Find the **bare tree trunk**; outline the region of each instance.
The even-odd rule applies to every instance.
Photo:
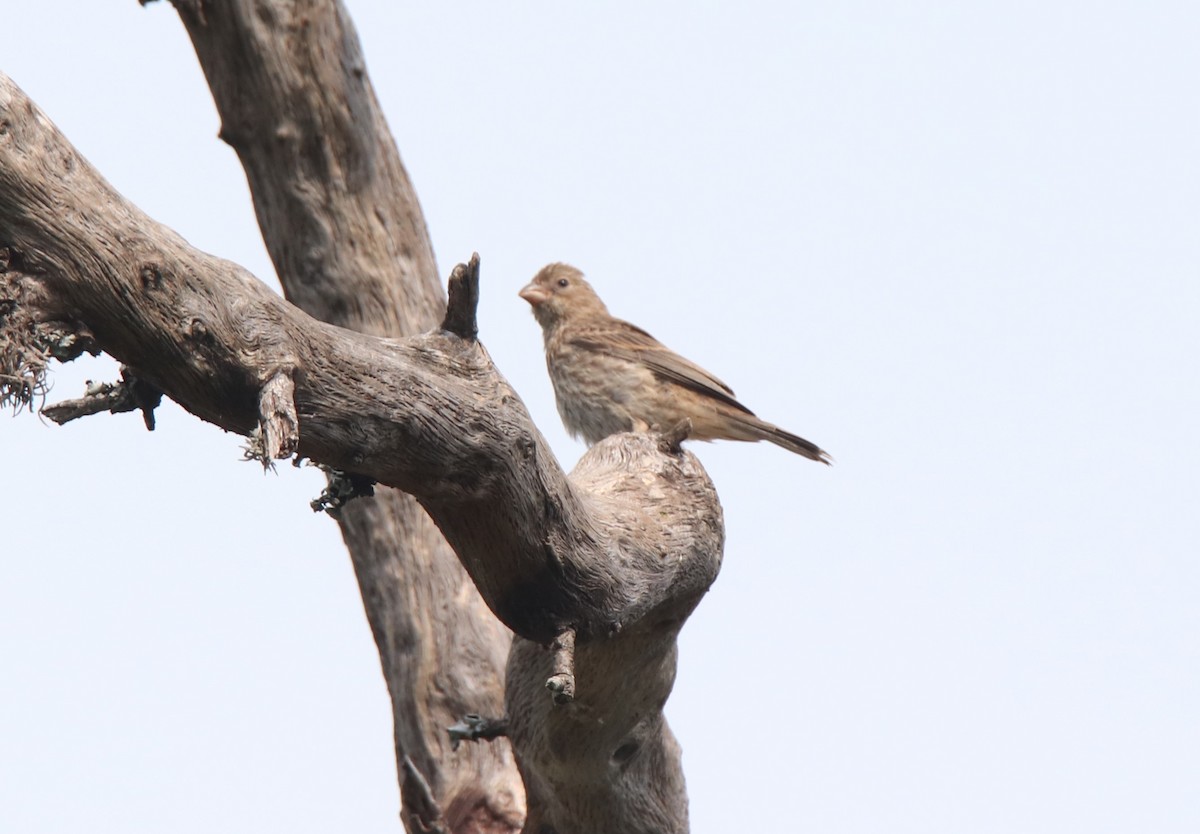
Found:
[[[117,195],[9,80],[0,76],[0,394],[29,402],[47,352],[67,359],[85,349],[101,348],[129,366],[140,382],[128,386],[135,404],[149,412],[157,389],[209,422],[246,435],[257,430],[269,456],[297,454],[410,493],[424,508],[392,490],[339,511],[393,700],[406,826],[454,831],[516,831],[526,805],[505,741],[451,749],[443,729],[469,711],[499,716],[502,692],[528,798],[527,832],[686,831],[688,816],[678,750],[660,712],[674,680],[676,633],[717,573],[723,534],[716,494],[696,460],[677,446],[682,436],[626,435],[596,445],[567,479],[518,400],[473,336],[478,269],[457,269],[443,329],[412,336],[437,321],[441,297],[420,212],[369,85],[350,23],[340,4],[179,0],[178,5],[209,79],[230,141],[246,167],[264,235],[289,297],[318,317],[373,334],[363,335],[319,322],[281,301],[239,267],[197,252]],[[502,673],[509,633],[484,609],[485,603],[517,636]]]
[[[236,150],[245,170],[262,233],[286,297],[313,317],[361,332],[382,336],[408,336],[434,326],[445,304],[423,215],[371,86],[351,20],[341,3],[232,0],[179,1],[175,4],[195,48],[222,120],[221,137]],[[459,830],[468,819],[486,831],[516,830],[524,813],[523,789],[506,741],[451,750],[446,729],[468,713],[501,714],[504,664],[511,637],[488,611],[449,546],[413,498],[384,487],[373,496],[347,504],[336,516],[353,562],[392,701],[397,761],[409,830],[415,830],[413,812],[428,826],[437,816],[424,797],[429,792],[443,810],[451,830]]]

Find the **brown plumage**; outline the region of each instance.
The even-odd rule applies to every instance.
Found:
[[[561,417],[572,436],[580,436],[590,445],[611,434],[657,426],[666,430],[685,418],[692,419],[691,437],[702,440],[725,439],[747,441],[766,440],[813,460],[829,464],[831,456],[812,443],[760,419],[735,399],[732,389],[707,371],[665,347],[648,333],[627,322],[613,317],[578,269],[561,263],[546,265],[519,294],[529,303],[543,331],[547,363]]]

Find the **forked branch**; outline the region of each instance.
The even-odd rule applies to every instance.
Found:
[[[374,338],[317,321],[275,296],[242,268],[194,249],[118,195],[11,82],[0,75],[0,247],[16,252],[25,268],[8,278],[22,285],[32,322],[71,320],[137,375],[205,421],[244,435],[260,430],[269,457],[295,453],[336,469],[407,491],[417,497],[447,538],[492,611],[517,634],[505,684],[510,733],[531,798],[526,830],[614,831],[686,830],[686,802],[675,743],[660,713],[674,679],[675,641],[679,628],[712,582],[719,566],[724,533],[715,491],[696,459],[677,445],[685,430],[615,436],[592,447],[569,477],[561,470],[521,403],[474,337],[479,261],[456,268],[444,328],[403,340]],[[555,707],[543,689],[552,678],[573,699]]]

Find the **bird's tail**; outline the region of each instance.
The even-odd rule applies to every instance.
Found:
[[[755,418],[747,422],[758,438],[771,442],[785,449],[815,461],[828,465],[832,465],[833,460],[830,455],[815,444],[807,440],[764,421]]]

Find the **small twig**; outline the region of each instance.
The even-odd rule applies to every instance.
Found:
[[[441,326],[443,330],[453,333],[464,339],[474,340],[479,335],[476,316],[479,297],[479,275],[480,259],[478,253],[473,254],[468,264],[458,264],[453,270],[449,280],[447,308],[445,317]]]
[[[161,402],[162,392],[149,383],[136,377],[126,366],[121,371],[122,381],[115,383],[87,383],[84,397],[44,407],[40,412],[60,425],[75,419],[103,412],[118,413],[141,410],[147,430],[155,429],[154,410]]]
[[[268,468],[273,460],[290,457],[296,450],[298,443],[298,420],[294,400],[294,383],[290,369],[275,371],[260,390],[258,405],[262,460],[264,468]]]
[[[85,396],[78,399],[68,400],[44,407],[41,413],[60,425],[78,418],[108,411],[114,413],[132,410],[130,393],[122,383],[94,383],[89,380],[86,384]]]
[[[12,404],[14,415],[18,414],[26,407],[32,408],[34,400],[40,398],[44,406],[45,401],[49,388],[43,371],[31,372],[28,367],[20,369],[22,373],[12,375],[0,373],[0,408]]]
[[[485,718],[477,714],[466,714],[460,722],[447,728],[447,732],[451,743],[452,750],[457,750],[459,745],[463,741],[488,741],[507,735],[508,727],[508,721],[507,717],[493,719]]]
[[[402,762],[404,776],[401,786],[402,807],[409,811],[419,830],[433,834],[447,834],[441,810],[426,779],[416,767],[409,756],[405,753]]]
[[[574,699],[575,693],[574,659],[576,634],[574,628],[566,628],[556,636],[550,648],[554,652],[552,674],[544,684],[552,693],[555,704],[566,704]]]
[[[668,454],[679,454],[681,450],[681,443],[691,435],[693,425],[690,418],[685,417],[674,425],[660,433],[659,446],[660,450]]]

